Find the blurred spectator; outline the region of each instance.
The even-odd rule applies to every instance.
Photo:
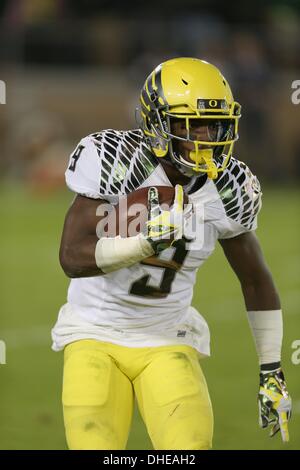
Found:
[[[68,142],[66,130],[58,116],[36,109],[29,109],[26,114],[22,114],[14,121],[14,125],[8,137],[11,143],[11,147],[10,151],[14,157],[11,162],[11,174],[22,177],[32,188],[39,191],[47,192],[63,185],[64,173],[68,160],[69,155],[72,149],[72,144]]]
[[[10,26],[15,28],[49,21],[59,18],[63,11],[64,0],[11,0],[4,2],[4,9],[3,13],[4,21],[8,23]]]
[[[239,158],[247,161],[253,170],[259,174],[268,168],[268,163],[265,157],[269,151],[269,139],[268,116],[267,112],[269,108],[270,95],[269,84],[272,76],[269,69],[268,62],[263,46],[263,42],[260,36],[243,31],[237,31],[233,37],[231,46],[232,60],[232,64],[231,69],[233,81],[233,86],[236,91],[237,99],[242,105],[242,118],[240,124],[240,133],[241,139],[239,143],[239,147],[240,151]]]

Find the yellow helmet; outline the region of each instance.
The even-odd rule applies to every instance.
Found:
[[[175,58],[158,65],[146,80],[140,96],[141,112],[141,125],[144,135],[154,154],[158,157],[164,157],[169,156],[181,172],[189,176],[199,173],[205,173],[214,180],[226,167],[232,153],[234,143],[238,138],[238,121],[240,117],[241,106],[234,101],[229,84],[217,68],[205,61],[194,58]],[[214,124],[215,134],[208,140],[199,140],[191,130],[194,125],[201,125],[206,123],[208,127]],[[176,148],[179,141],[193,143],[193,150],[189,151],[188,159],[184,158]],[[185,135],[181,136],[172,133],[172,123],[179,119],[185,121]]]

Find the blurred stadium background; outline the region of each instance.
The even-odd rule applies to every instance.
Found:
[[[300,366],[292,363],[292,342],[300,339],[299,282],[300,274],[299,251],[300,106],[291,102],[291,83],[300,78],[300,2],[283,0],[240,2],[229,7],[227,2],[196,0],[153,2],[111,2],[99,0],[0,0],[0,79],[6,83],[6,104],[0,104],[0,194],[1,200],[0,337],[6,344],[6,365],[0,363],[0,449],[66,449],[60,400],[61,389],[62,355],[51,352],[50,332],[60,306],[65,300],[68,282],[58,264],[58,249],[64,215],[73,197],[64,186],[64,172],[69,155],[81,137],[104,128],[126,129],[135,126],[134,111],[143,80],[157,63],[176,56],[194,56],[205,59],[219,66],[231,84],[236,98],[243,106],[239,140],[234,154],[249,165],[263,183],[264,201],[258,233],[281,295],[285,316],[284,367],[290,391],[294,400],[294,415],[290,426],[291,442],[284,446],[278,436],[272,440],[258,427],[256,400],[258,373],[255,353],[238,284],[219,248],[199,273],[193,304],[206,316],[211,328],[213,357],[203,363],[213,402],[215,417],[215,449],[300,449]],[[151,445],[140,417],[136,412],[128,445],[129,449],[150,449]]]

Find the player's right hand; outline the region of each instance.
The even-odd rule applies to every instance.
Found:
[[[176,240],[180,239],[183,235],[184,211],[183,204],[184,206],[184,198],[183,187],[180,185],[175,185],[175,194],[173,206],[170,210],[161,210],[158,191],[156,187],[150,187],[148,191],[148,221],[146,224],[147,231],[146,236],[150,242],[156,254],[168,247]]]
[[[285,442],[289,441],[288,422],[291,417],[291,399],[287,389],[283,373],[280,368],[270,372],[264,373],[260,372],[260,386],[258,395],[259,417],[259,423],[262,428],[265,428],[271,425],[270,437],[273,437],[280,429],[282,440]]]

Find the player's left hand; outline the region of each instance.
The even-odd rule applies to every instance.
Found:
[[[280,429],[282,438],[284,442],[289,442],[288,422],[291,417],[291,398],[288,392],[282,370],[280,368],[273,371],[264,373],[265,372],[260,372],[260,386],[258,395],[259,417],[259,423],[262,428],[265,428],[271,425],[270,437],[273,437]]]

